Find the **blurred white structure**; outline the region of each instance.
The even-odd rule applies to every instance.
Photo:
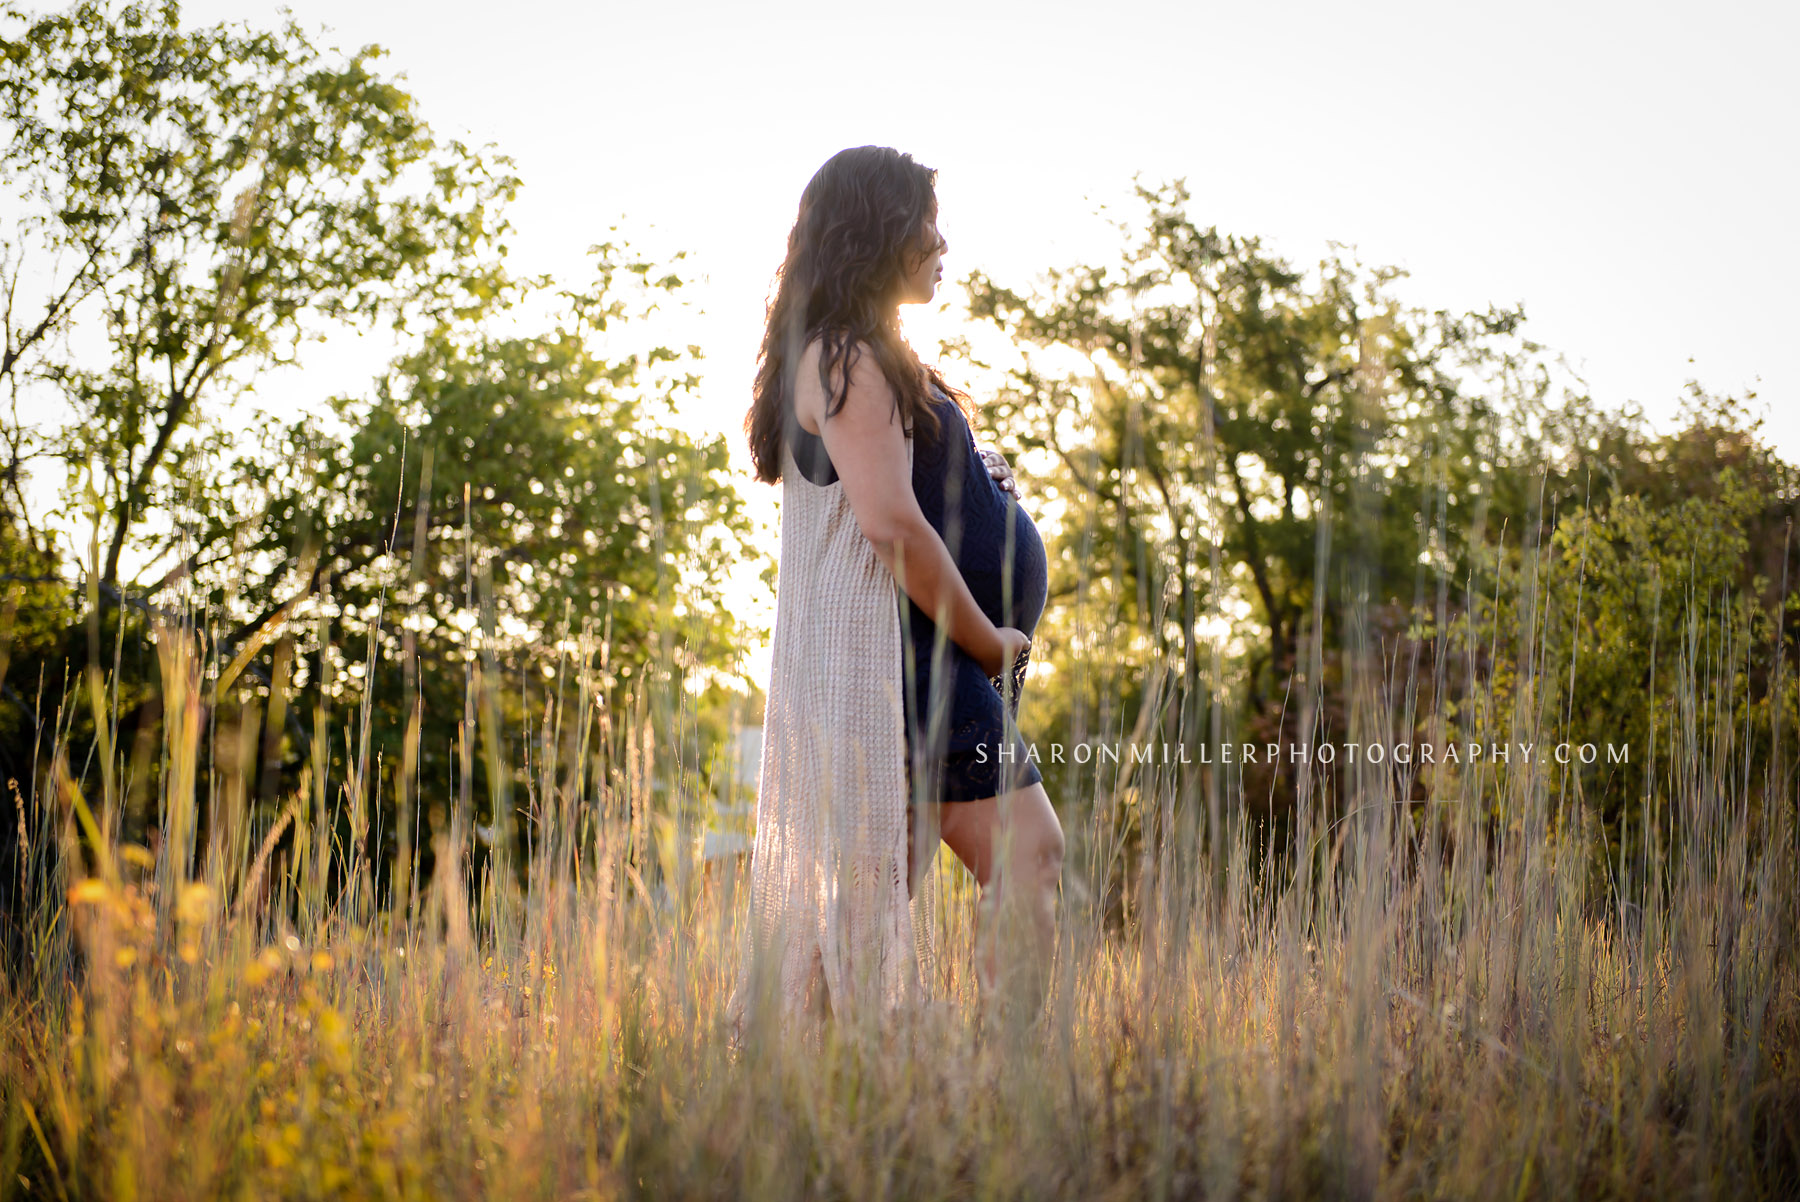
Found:
[[[751,831],[755,813],[755,795],[760,770],[763,736],[763,726],[746,726],[738,729],[733,740],[731,775],[736,804],[721,804],[714,810],[725,829],[707,829],[700,835],[699,858],[706,864],[721,859],[748,856],[752,847]]]
[[[703,832],[700,849],[700,859],[705,862],[748,855],[752,848],[752,839],[747,835],[735,832],[709,830]]]
[[[734,779],[738,787],[754,792],[758,784],[763,738],[763,726],[742,726],[736,733],[734,749]]]

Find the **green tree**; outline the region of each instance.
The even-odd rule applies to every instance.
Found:
[[[1659,436],[1630,422],[1579,443],[1562,467],[1586,486],[1545,518],[1550,533],[1536,549],[1519,540],[1489,541],[1469,577],[1465,605],[1450,618],[1449,641],[1470,666],[1451,715],[1459,737],[1514,742],[1530,738],[1596,746],[1595,760],[1554,766],[1546,787],[1561,804],[1587,806],[1600,822],[1613,859],[1626,858],[1638,883],[1645,879],[1652,823],[1664,848],[1673,846],[1674,816],[1693,805],[1697,790],[1712,790],[1738,804],[1791,803],[1800,693],[1791,659],[1800,635],[1792,522],[1800,496],[1800,477],[1757,439],[1757,425],[1738,401],[1709,397],[1693,387],[1678,432]],[[1598,862],[1597,896],[1605,896],[1607,863]],[[1618,759],[1601,749],[1626,748]]]
[[[1137,191],[1146,211],[1115,266],[1052,271],[1045,286],[1027,295],[977,274],[971,282],[974,312],[1030,351],[1073,350],[1089,367],[1056,375],[1031,354],[993,409],[1025,449],[1047,451],[1057,466],[1047,493],[1063,510],[1052,588],[1057,643],[1124,650],[1124,662],[1089,673],[1092,707],[1111,694],[1158,711],[1150,728],[1166,739],[1197,743],[1210,713],[1215,736],[1237,719],[1208,703],[1221,698],[1249,723],[1280,718],[1309,632],[1325,647],[1337,647],[1355,596],[1366,611],[1396,597],[1411,600],[1431,559],[1446,570],[1460,558],[1460,540],[1487,520],[1499,458],[1494,403],[1459,382],[1476,369],[1505,377],[1536,349],[1517,336],[1522,314],[1508,309],[1459,316],[1414,313],[1392,294],[1393,271],[1367,271],[1335,254],[1310,274],[1266,253],[1258,240],[1224,234],[1189,217],[1187,190],[1179,183]],[[1155,698],[1140,695],[1145,679],[1168,684]]]
[[[499,838],[516,831],[507,798],[527,785],[525,732],[587,630],[597,643],[605,713],[627,715],[645,697],[675,708],[650,715],[663,746],[681,746],[690,764],[706,761],[694,712],[724,701],[704,688],[734,666],[749,637],[729,610],[724,584],[735,564],[752,556],[749,519],[731,481],[724,439],[692,440],[672,423],[694,392],[697,348],[627,347],[622,341],[645,315],[683,286],[680,278],[609,244],[598,248],[599,280],[585,292],[566,292],[562,322],[542,337],[496,337],[479,329],[441,331],[395,363],[369,396],[333,402],[342,436],[313,422],[267,426],[260,445],[226,474],[259,485],[240,492],[236,523],[257,532],[233,556],[193,577],[207,608],[229,618],[221,643],[233,647],[269,644],[290,663],[293,695],[264,710],[263,746],[281,749],[280,709],[345,713],[367,703],[354,736],[333,734],[327,757],[335,779],[361,780],[378,761],[390,769],[380,797],[367,798],[393,853],[413,822],[393,801],[437,794],[453,779],[469,808],[464,818]],[[480,702],[475,725],[494,754],[466,764],[456,750],[470,697]],[[290,744],[262,766],[272,774],[305,749]],[[691,791],[698,818],[712,783],[701,778]],[[270,687],[246,679],[245,700],[274,697]]]
[[[1632,743],[1637,767],[1580,766],[1548,783],[1559,798],[1591,807],[1615,840],[1622,822],[1670,797],[1697,754],[1694,731],[1721,715],[1741,732],[1729,742],[1743,780],[1783,781],[1779,730],[1794,731],[1793,674],[1781,668],[1797,634],[1779,582],[1793,578],[1793,476],[1760,444],[1741,406],[1695,394],[1683,433],[1658,438],[1637,411],[1603,408],[1526,337],[1519,308],[1456,315],[1403,305],[1391,270],[1370,270],[1334,252],[1313,271],[1299,271],[1245,239],[1196,223],[1180,183],[1138,191],[1144,219],[1127,225],[1119,263],[1054,271],[1031,292],[973,277],[971,308],[1026,352],[989,412],[1051,470],[1031,485],[1054,523],[1051,600],[1042,640],[1052,670],[1030,720],[1073,739],[1288,742],[1563,737]],[[1261,765],[1176,775],[1176,790],[1275,801],[1277,814],[1296,797],[1300,775]],[[1400,797],[1455,794],[1455,781],[1415,766],[1391,772]],[[1053,785],[1086,791],[1067,766],[1043,765]]]
[[[376,71],[373,47],[348,56],[316,49],[298,29],[182,28],[177,6],[79,4],[58,16],[0,12],[8,27],[0,64],[0,178],[12,192],[0,266],[6,296],[3,378],[13,398],[61,400],[67,421],[3,424],[7,457],[0,539],[4,658],[9,764],[36,764],[28,703],[12,685],[43,675],[70,728],[71,767],[127,841],[145,841],[157,825],[159,703],[151,618],[190,628],[215,669],[202,707],[222,814],[242,813],[230,790],[247,778],[266,823],[310,769],[309,809],[288,831],[333,832],[320,846],[388,847],[438,800],[503,844],[513,835],[527,728],[584,626],[600,641],[601,713],[619,730],[706,763],[698,743],[722,737],[715,682],[747,642],[721,594],[724,576],[748,551],[746,519],[727,476],[724,443],[680,434],[672,416],[693,394],[698,348],[642,345],[642,318],[681,289],[682,279],[613,245],[600,247],[593,283],[561,294],[562,314],[542,336],[499,336],[484,324],[503,305],[548,297],[549,281],[509,281],[502,267],[503,208],[518,186],[503,158],[435,138],[404,91]],[[339,398],[299,423],[245,415],[263,369],[300,360],[310,338],[385,322],[410,332],[409,348],[366,396]],[[34,458],[68,464],[64,509],[33,514],[24,484]],[[96,545],[67,563],[49,531],[92,517]]]
[[[244,394],[261,367],[293,361],[303,340],[341,323],[445,321],[482,310],[500,293],[501,208],[517,186],[504,161],[434,137],[403,90],[376,71],[373,46],[347,56],[317,49],[295,23],[273,32],[232,26],[182,29],[178,4],[112,6],[90,2],[38,18],[7,8],[8,34],[0,61],[0,173],[16,205],[0,262],[8,304],[1,370],[11,384],[54,389],[75,411],[47,447],[78,471],[92,465],[106,523],[100,571],[103,584],[119,584],[121,558],[148,513],[167,508],[177,487],[193,489],[199,418]],[[15,425],[8,433],[12,492],[20,459],[47,448]],[[145,550],[151,563],[173,549],[166,540]]]

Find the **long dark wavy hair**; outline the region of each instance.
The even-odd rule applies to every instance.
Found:
[[[935,171],[888,147],[864,146],[838,152],[817,171],[804,190],[767,318],[751,406],[744,422],[757,477],[768,484],[780,481],[783,444],[797,424],[793,409],[795,374],[804,349],[816,338],[822,343],[818,372],[827,397],[826,417],[840,412],[847,398],[851,366],[865,349],[872,354],[894,394],[904,427],[914,435],[937,436],[942,426],[928,395],[933,385],[960,406],[967,396],[949,386],[934,367],[925,366],[899,333],[898,290],[912,268],[935,248],[925,243],[925,223],[936,215]]]

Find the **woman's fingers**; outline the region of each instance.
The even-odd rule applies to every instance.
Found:
[[[992,479],[996,481],[1002,490],[1011,493],[1016,493],[1016,480],[1011,468],[999,452],[989,449],[983,449],[980,453]]]

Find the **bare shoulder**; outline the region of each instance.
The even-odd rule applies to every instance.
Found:
[[[850,367],[844,406],[823,423],[821,435],[848,502],[865,537],[881,546],[903,531],[917,532],[923,521],[911,484],[911,464],[897,399],[872,349],[864,345]],[[810,360],[810,387],[818,392],[819,413],[823,412],[824,389],[818,377],[818,358]]]
[[[865,420],[878,414],[892,417],[896,411],[894,394],[872,350],[866,343],[852,343],[850,355],[849,387],[844,409],[833,415],[835,420],[852,408],[858,410],[857,417]],[[797,416],[803,428],[814,434],[822,434],[828,397],[820,376],[821,342],[815,338],[807,344],[796,367],[795,407]],[[842,376],[834,370],[832,384],[836,384]]]

